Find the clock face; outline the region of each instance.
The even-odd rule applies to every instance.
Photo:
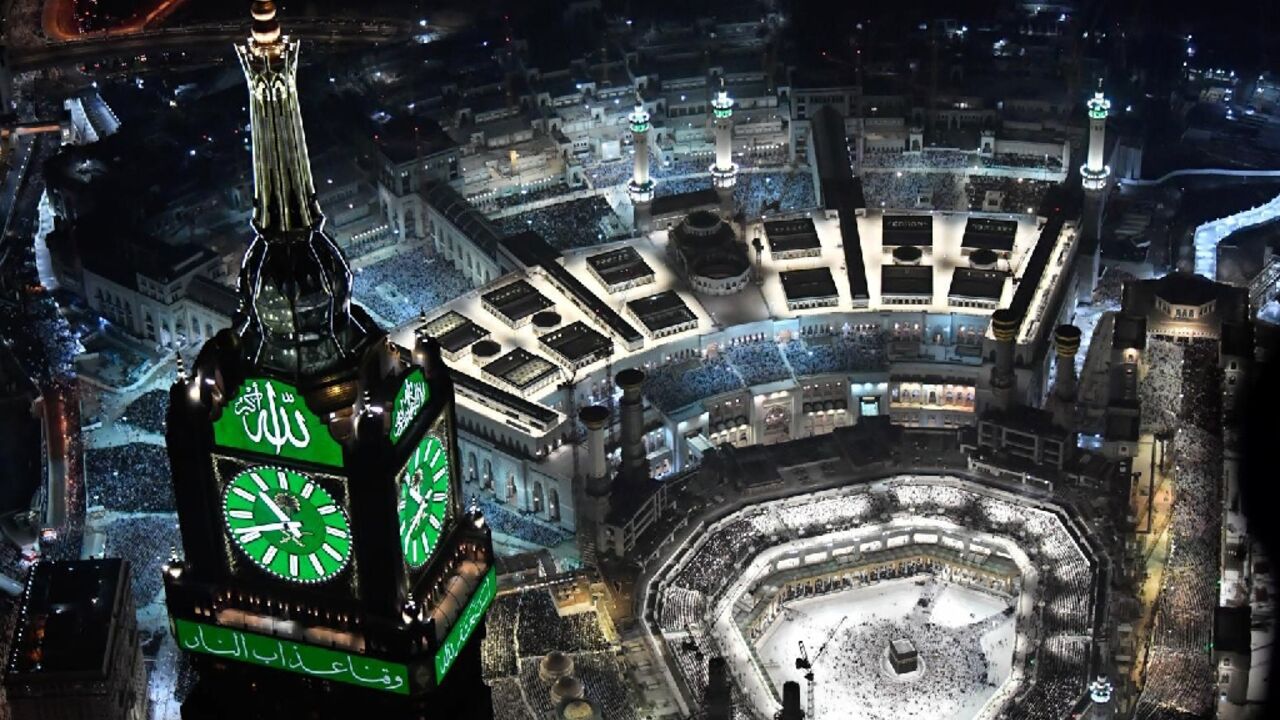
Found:
[[[444,530],[450,504],[450,460],[446,443],[435,435],[427,435],[415,449],[399,478],[400,486],[398,505],[399,527],[402,550],[406,564],[415,569],[422,566],[430,559]]]
[[[262,570],[285,580],[304,583],[316,583],[330,580],[346,566],[350,558],[352,541],[347,517],[343,509],[325,489],[302,473],[277,467],[259,466],[240,472],[228,484],[224,493],[224,517],[232,542]]]

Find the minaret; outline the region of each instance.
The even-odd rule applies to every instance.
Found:
[[[1105,188],[1111,170],[1104,163],[1105,128],[1111,102],[1104,97],[1101,87],[1102,83],[1100,78],[1099,88],[1086,105],[1090,124],[1088,153],[1085,164],[1081,167],[1082,183],[1086,191],[1099,191]]]
[[[579,419],[587,429],[588,464],[587,481],[589,488],[599,495],[607,492],[609,480],[608,463],[605,446],[605,429],[609,420],[609,411],[605,406],[593,405],[580,409]]]
[[[1105,128],[1111,102],[1104,97],[1099,78],[1099,88],[1086,104],[1089,120],[1089,142],[1085,164],[1080,169],[1083,188],[1085,192],[1083,225],[1081,232],[1077,269],[1077,301],[1084,304],[1091,304],[1100,268],[1100,236],[1104,198],[1111,169],[1105,165]]]
[[[806,714],[801,707],[800,690],[799,682],[794,681],[785,681],[783,687],[782,707],[775,715],[776,720],[804,720]]]
[[[714,186],[717,190],[726,190],[735,186],[738,168],[732,161],[733,101],[724,86],[724,81],[721,77],[720,87],[715,98],[711,102],[713,117],[715,145],[715,163],[710,169]]]
[[[716,656],[709,659],[708,664],[707,684],[704,693],[704,709],[706,720],[730,720],[733,716],[732,686],[726,661],[723,657]]]
[[[586,440],[588,455],[588,465],[585,482],[574,481],[577,528],[576,537],[584,560],[593,561],[601,551],[608,550],[608,540],[601,532],[604,522],[610,511],[610,493],[612,482],[606,450],[605,436],[610,417],[609,409],[598,404],[581,408],[577,417],[586,428]]]
[[[653,198],[655,184],[650,177],[648,135],[651,128],[650,116],[639,97],[635,107],[628,117],[633,138],[634,159],[633,176],[628,186],[628,192],[636,209],[636,226],[643,226],[642,216],[647,216],[648,205]]]
[[[1087,716],[1088,720],[1110,720],[1114,717],[1113,686],[1105,676],[1099,675],[1088,687],[1090,704]]]
[[[351,358],[373,330],[351,312],[351,272],[337,244],[323,231],[324,217],[316,199],[297,92],[296,77],[300,44],[282,34],[273,2],[261,0],[253,2],[251,38],[235,47],[248,83],[255,187],[252,227],[255,235],[244,258],[238,280],[243,309],[234,323],[249,361],[290,378],[321,373]]]
[[[1075,431],[1075,412],[1077,389],[1077,382],[1075,366],[1075,358],[1079,349],[1081,338],[1081,330],[1073,325],[1059,325],[1055,331],[1056,378],[1054,388],[1048,404],[1053,415],[1055,424],[1069,431]]]
[[[1020,324],[1017,315],[1010,309],[999,309],[994,312],[991,320],[993,333],[996,340],[996,353],[995,362],[991,375],[992,400],[994,407],[1002,411],[1008,411],[1013,407],[1016,384],[1016,377],[1014,371],[1014,347],[1016,335]]]
[[[619,477],[622,482],[637,483],[649,480],[650,469],[643,444],[644,426],[644,417],[642,391],[645,373],[637,368],[626,368],[617,373],[615,377],[616,384],[622,392],[622,398],[620,402],[621,448],[621,467],[619,471]]]

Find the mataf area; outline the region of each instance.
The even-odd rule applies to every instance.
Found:
[[[1092,543],[1065,509],[948,476],[897,476],[858,486],[761,503],[720,518],[657,573],[650,587],[653,639],[690,695],[699,696],[707,681],[705,657],[724,655],[743,695],[735,705],[752,716],[769,717],[780,708],[783,682],[803,681],[810,710],[817,715],[875,719],[898,718],[1058,717],[1067,712],[1089,680],[1089,642],[1098,619],[1099,562]]]

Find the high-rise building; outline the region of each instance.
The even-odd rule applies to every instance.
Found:
[[[164,568],[167,604],[176,641],[194,662],[200,678],[183,703],[183,718],[491,717],[490,693],[481,679],[479,649],[485,614],[497,587],[490,532],[480,512],[463,506],[460,488],[453,384],[435,341],[421,334],[411,349],[395,346],[350,296],[351,273],[340,250],[323,230],[324,220],[315,196],[296,89],[299,44],[282,34],[272,2],[253,2],[252,36],[236,49],[249,85],[255,183],[252,239],[239,278],[240,310],[231,328],[216,335],[171,388],[167,440],[184,553]]]
[[[136,610],[131,589],[129,562],[119,559],[39,562],[32,567],[18,608],[13,640],[5,674],[5,688],[12,720],[142,720],[148,716],[145,671],[139,641]]]

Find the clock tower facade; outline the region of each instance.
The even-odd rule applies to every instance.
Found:
[[[183,718],[338,718],[373,712],[385,718],[491,718],[490,694],[481,677],[479,651],[484,616],[498,589],[490,533],[482,514],[461,502],[452,381],[434,339],[418,336],[412,348],[397,347],[350,297],[351,273],[341,252],[323,230],[324,217],[316,203],[296,89],[298,44],[282,34],[272,2],[254,2],[252,35],[235,49],[248,80],[255,174],[254,233],[238,278],[241,307],[233,326],[209,341],[171,389],[167,437],[183,550],[163,568],[172,633],[198,669],[198,680],[183,704]]]

